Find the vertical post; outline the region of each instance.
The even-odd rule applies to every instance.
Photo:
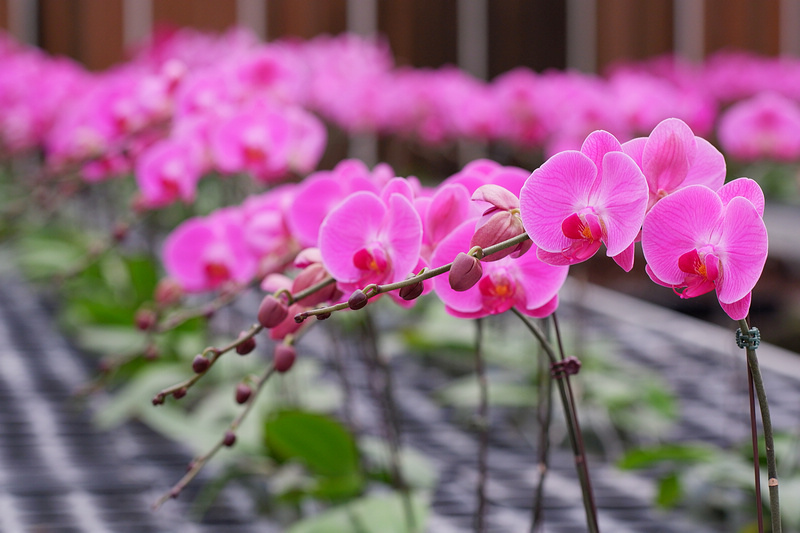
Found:
[[[676,55],[693,62],[701,62],[705,56],[705,0],[674,0],[674,47]]]
[[[480,80],[486,80],[488,75],[488,52],[489,48],[488,35],[488,0],[458,0],[457,7],[457,61],[460,68]],[[488,156],[488,151],[486,146],[462,139],[458,143],[458,163],[462,167],[471,161]]]
[[[153,19],[153,9],[152,0],[123,0],[123,44],[126,49],[141,42],[149,37],[152,33]]]
[[[367,38],[375,37],[378,29],[378,5],[377,0],[347,0],[347,26],[348,32]],[[378,138],[374,133],[365,132],[351,135],[349,139],[348,156],[362,161],[370,167],[378,163]]]
[[[238,25],[249,29],[262,41],[266,41],[267,37],[267,0],[236,0],[236,20]]]
[[[588,73],[596,72],[597,68],[597,0],[567,0],[567,67],[573,69]]]
[[[7,6],[8,28],[10,34],[14,36],[18,41],[32,45],[38,44],[38,12],[39,4],[37,0],[7,0]]]
[[[780,55],[796,57],[800,56],[800,32],[798,32],[798,26],[800,23],[800,0],[781,0],[780,8],[779,21]]]

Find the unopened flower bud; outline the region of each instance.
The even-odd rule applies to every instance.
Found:
[[[288,306],[283,302],[271,295],[266,295],[261,303],[258,312],[258,321],[263,327],[268,329],[279,325],[288,315]]]
[[[154,299],[158,305],[166,307],[175,305],[180,302],[183,296],[183,288],[176,280],[169,278],[164,278],[158,282],[154,292]]]
[[[164,403],[165,399],[164,395],[160,393],[159,393],[152,399],[152,403],[154,406],[161,405]]]
[[[234,445],[236,441],[236,437],[235,433],[231,431],[227,431],[224,436],[223,442],[223,446],[230,447]]]
[[[330,312],[325,312],[327,313],[323,313],[316,315],[317,320],[325,320],[331,317],[332,313]]]
[[[401,288],[399,292],[399,296],[403,299],[409,301],[413,300],[417,298],[423,293],[424,285],[422,281],[420,281],[412,285],[406,286]]]
[[[206,371],[210,367],[210,362],[207,358],[202,355],[197,355],[194,359],[192,363],[192,368],[195,373],[200,374]]]
[[[485,216],[479,221],[474,234],[470,242],[470,247],[479,246],[484,249],[522,234],[525,230],[518,212],[496,211],[489,217]],[[506,248],[485,257],[483,261],[496,261],[513,254],[515,258],[520,256],[531,248],[533,242],[528,239],[516,245]]]
[[[240,355],[245,355],[251,353],[256,347],[255,337],[251,336],[243,341],[239,342],[236,347],[236,353]],[[243,331],[240,335],[240,338],[244,337],[247,333]]]
[[[468,290],[481,280],[483,272],[481,262],[476,258],[461,251],[455,259],[449,273],[449,282],[452,289],[461,292]]]
[[[157,321],[157,315],[154,310],[148,309],[140,309],[136,312],[134,320],[137,328],[142,331],[147,331],[154,327]]]
[[[143,354],[145,359],[149,361],[157,360],[159,358],[160,354],[157,347],[153,344],[149,344],[145,349]]]
[[[120,242],[124,241],[128,234],[130,229],[128,224],[120,222],[115,225],[112,231],[112,237],[115,242]]]
[[[244,383],[239,383],[236,388],[236,392],[235,397],[237,403],[242,404],[246,403],[252,394],[252,390],[250,386]]]
[[[365,293],[362,290],[358,289],[352,293],[348,300],[348,305],[350,309],[357,310],[362,308],[366,306],[368,302],[368,299]]]
[[[296,351],[293,346],[285,344],[278,344],[275,349],[273,365],[276,371],[283,373],[287,372],[294,364],[296,357]]]
[[[172,392],[172,394],[175,399],[179,399],[183,397],[187,394],[187,389],[186,387],[182,387]]]

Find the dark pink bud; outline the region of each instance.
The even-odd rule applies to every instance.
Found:
[[[151,361],[158,359],[160,355],[158,349],[155,345],[151,344],[145,348],[143,356],[146,360]]]
[[[327,313],[323,313],[316,315],[317,320],[325,320],[331,317],[332,313],[330,312],[325,312]]]
[[[112,231],[112,237],[115,242],[120,242],[124,241],[128,234],[130,229],[128,224],[124,223],[117,223],[114,227]]]
[[[251,395],[252,391],[251,387],[244,383],[239,383],[236,388],[236,392],[235,396],[237,404],[243,404],[247,402]]]
[[[245,340],[240,342],[236,347],[237,354],[241,355],[245,355],[251,353],[256,347],[256,343],[255,338],[251,336]],[[248,334],[245,331],[240,334],[240,339]]]
[[[235,444],[236,440],[236,436],[234,432],[230,431],[227,431],[224,436],[223,443],[223,445],[227,447],[231,447]]]
[[[202,355],[197,355],[194,359],[192,363],[192,368],[195,373],[200,374],[206,371],[210,367],[210,362],[207,358]]]
[[[182,387],[172,392],[172,394],[175,399],[179,399],[183,397],[187,394],[187,390],[186,387]]]
[[[261,303],[258,312],[258,321],[263,327],[268,329],[277,326],[287,317],[289,312],[288,307],[285,303],[279,300],[272,295],[266,295]]]
[[[483,273],[481,263],[477,258],[462,252],[454,259],[449,275],[449,282],[452,289],[456,291],[463,292],[474,286],[481,278]]]
[[[296,351],[294,347],[286,344],[280,344],[276,346],[274,354],[274,360],[273,364],[276,371],[283,373],[287,372],[294,364],[296,357]]]
[[[422,294],[424,287],[422,280],[412,285],[406,286],[400,289],[399,296],[403,299],[409,301],[413,300],[417,298]]]
[[[148,309],[139,309],[136,313],[134,318],[135,322],[137,328],[143,331],[147,331],[154,327],[157,321],[157,315],[154,310]]]
[[[164,403],[165,399],[164,395],[160,393],[159,393],[152,399],[152,403],[154,406],[161,405]]]
[[[368,299],[365,293],[362,290],[358,289],[354,291],[348,300],[348,305],[350,309],[357,310],[362,308],[366,306],[368,302]]]

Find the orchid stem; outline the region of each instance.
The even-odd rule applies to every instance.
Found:
[[[770,503],[772,533],[781,533],[782,529],[780,512],[779,491],[773,432],[770,413],[762,377],[760,370],[755,347],[748,344],[746,348],[748,365],[752,375],[752,381],[759,404],[764,434],[768,474],[768,484]],[[750,328],[745,318],[738,321],[742,335],[749,337]]]
[[[570,442],[574,454],[576,468],[581,488],[588,529],[590,533],[599,533],[599,529],[596,510],[589,480],[586,458],[581,451],[578,435],[579,429],[577,425],[577,412],[571,406],[570,399],[571,395],[567,388],[568,376],[554,378],[560,395]],[[550,360],[551,365],[557,364],[560,360],[552,346],[537,325],[515,308],[511,307],[512,312],[518,316],[539,342]]]
[[[479,436],[478,461],[478,477],[476,489],[477,504],[474,519],[474,529],[476,533],[483,533],[486,529],[485,519],[486,509],[486,487],[488,464],[488,427],[489,423],[488,416],[488,386],[482,350],[483,340],[483,320],[478,318],[475,322],[476,326],[476,341],[475,351],[476,373],[479,390],[479,402],[476,422]]]

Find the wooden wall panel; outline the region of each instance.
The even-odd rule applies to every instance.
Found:
[[[164,25],[182,27],[191,27],[206,31],[223,31],[236,23],[236,0],[153,0],[153,18],[155,26]]]
[[[121,60],[123,55],[122,16],[122,0],[72,0],[68,2],[61,0],[40,0],[39,26],[40,46],[52,54],[69,56],[85,64],[88,68],[96,70],[104,69]]]
[[[564,68],[566,64],[566,0],[498,0],[489,2],[488,22],[489,26],[489,78],[493,77],[519,66],[525,66],[538,71],[550,68]]]
[[[419,67],[438,67],[448,64],[457,64],[457,23],[456,18],[457,0],[438,0],[434,2],[427,0],[407,0],[402,1],[379,1],[378,26],[379,32],[387,36],[398,65],[411,65]]]
[[[644,3],[640,0],[597,0],[597,11],[598,34],[597,39],[597,58],[598,72],[602,72],[604,68],[617,61],[642,59],[671,52],[673,48],[673,0],[648,0]]]
[[[772,0],[706,0],[705,21],[706,54],[722,49],[731,48],[748,50],[764,54],[777,55],[780,49],[779,21],[780,15],[780,2]]]
[[[0,30],[8,30],[8,17],[7,19],[8,1],[6,0],[0,0]]]
[[[290,36],[305,39],[309,39],[321,34],[337,34],[346,31],[346,22],[347,0],[269,0],[267,7],[267,36],[269,40]]]

